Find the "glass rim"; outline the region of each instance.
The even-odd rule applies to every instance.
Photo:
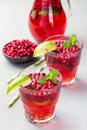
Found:
[[[78,55],[81,51],[82,47],[81,49],[76,51],[77,52],[65,53],[61,53],[51,52],[47,52],[46,55],[49,54],[57,55],[61,56],[65,56],[70,55],[70,56],[74,55]]]
[[[26,87],[28,86],[22,87],[20,85],[19,90],[21,89],[26,92],[28,93],[33,92],[30,94],[32,95],[32,93],[36,92],[48,92],[48,93],[53,90],[58,89],[56,88],[61,88],[62,78],[62,76],[60,72],[59,72],[58,76],[59,74],[58,80],[59,78],[58,82],[53,88],[45,89],[37,90],[39,89],[32,89],[30,87],[30,89]],[[52,67],[52,69],[53,69],[53,68]],[[59,86],[60,87],[58,87],[58,86]]]
[[[60,34],[58,35],[54,35],[47,38],[46,41],[51,41],[55,42],[61,40],[61,41],[65,41],[69,39],[71,37],[66,35]],[[74,53],[74,55],[79,53],[83,47],[83,41],[79,38],[77,38],[77,40],[79,44],[80,49],[74,52],[68,53],[66,52],[65,54],[63,53],[58,53],[51,51],[46,53],[49,54],[47,53],[51,54],[60,55],[67,55],[65,56],[69,55],[73,55]],[[61,39],[64,37],[66,39]],[[54,38],[54,39],[53,40],[53,38]],[[58,40],[58,38],[59,38],[59,39]]]
[[[62,37],[66,38],[65,39],[64,41],[69,39],[70,37],[70,36],[62,34],[58,34],[50,36],[44,40],[47,41],[56,41],[60,40],[60,37],[62,41],[63,40]],[[80,44],[82,49],[83,45],[83,41],[78,37],[77,36],[77,40]],[[55,38],[57,39],[52,40],[54,39],[51,38]],[[58,38],[59,36],[59,40]],[[49,39],[53,39],[51,40]]]

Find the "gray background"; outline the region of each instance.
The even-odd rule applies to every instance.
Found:
[[[87,128],[87,1],[85,0],[72,0],[71,2],[73,15],[72,16],[68,21],[67,29],[66,30],[65,35],[70,35],[74,33],[81,39],[82,39],[84,45],[83,50],[82,56],[77,76],[79,79],[79,83],[77,88],[71,89],[62,89],[60,99],[56,107],[56,114],[57,116],[55,121],[47,125],[41,126],[36,126],[31,124],[26,121],[24,115],[22,105],[20,101],[20,99],[12,108],[8,109],[7,105],[8,101],[16,94],[12,93],[12,94],[7,96],[5,92],[6,92],[7,83],[6,85],[6,83],[7,79],[14,75],[18,72],[20,71],[27,66],[28,66],[29,63],[21,65],[16,65],[12,64],[6,60],[2,54],[2,48],[5,44],[14,39],[22,39],[27,38],[31,40],[31,41],[35,41],[34,40],[30,33],[29,33],[27,20],[28,22],[28,15],[30,11],[33,1],[34,0],[0,0],[0,130],[50,130],[54,130],[52,129],[59,130],[86,130]]]

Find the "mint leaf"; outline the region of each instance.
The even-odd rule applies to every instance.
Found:
[[[55,83],[57,83],[57,79],[56,78],[59,72],[58,70],[54,69],[55,70],[51,70],[48,74],[48,75],[42,78],[39,78],[37,82],[43,84],[45,84],[47,80],[50,80],[54,82]]]
[[[78,42],[76,38],[76,35],[74,34],[72,34],[68,41],[64,42],[62,46],[65,48],[67,48],[67,49],[75,45],[78,46],[79,46]]]
[[[62,13],[58,10],[53,10],[53,14],[59,14]]]
[[[61,13],[60,10],[51,10],[53,11],[49,10],[43,10],[39,12],[38,11],[38,15],[41,15],[46,14],[44,15],[52,13],[55,14],[60,14]]]
[[[40,15],[41,14],[49,14],[49,10],[43,10],[37,13]]]
[[[55,83],[57,83],[57,79],[55,78],[50,79]]]
[[[67,49],[71,47],[71,43],[68,41],[66,42],[64,42],[62,46],[65,48],[67,48]]]
[[[71,43],[76,43],[77,42],[76,35],[74,34],[72,34],[69,40]]]
[[[69,40],[72,45],[73,47],[73,45],[77,45],[78,46],[79,45],[77,39],[76,40],[76,35],[74,34],[72,34]]]
[[[53,69],[55,70],[51,70],[48,75],[47,78],[48,79],[55,79],[59,72],[60,71]]]
[[[76,43],[72,43],[72,46],[77,45],[75,46],[79,46],[79,43],[77,41]]]
[[[43,84],[46,82],[46,77],[42,77],[44,78],[39,78],[37,82]]]

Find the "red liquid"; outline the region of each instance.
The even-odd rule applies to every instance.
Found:
[[[78,66],[80,62],[81,52],[82,48],[82,44],[78,39],[79,46],[76,47],[76,45],[72,50],[75,48],[78,48],[76,49],[78,50],[69,52],[68,49],[64,49],[67,51],[64,53],[62,52],[64,51],[60,49],[60,51],[58,46],[58,48],[59,52],[51,52],[47,53],[45,57],[46,61],[48,67],[54,68],[59,70],[62,75],[62,80],[63,84],[68,85],[72,83],[70,82],[74,82],[72,81],[76,79],[75,78],[78,68]],[[67,40],[70,38],[66,36],[56,35],[47,39],[48,41],[50,40],[56,42],[62,43],[65,41],[63,40]]]
[[[29,117],[30,118],[36,120],[43,120],[47,119],[53,115],[55,107],[55,103],[56,104],[58,100],[59,94],[57,93],[60,93],[56,90],[57,91],[53,93],[48,95],[39,96],[39,95],[37,96],[29,94],[28,94],[21,89],[20,88],[21,98],[22,99],[25,110],[25,111]]]
[[[59,70],[62,75],[63,79],[62,80],[63,84],[65,82],[69,82],[75,78],[78,67],[80,60],[80,54],[79,54],[73,58],[69,59],[68,58],[66,63],[64,63],[62,62],[62,58],[61,60],[56,57],[58,55],[53,54],[52,56],[49,52],[47,55],[46,53],[46,60],[47,66],[54,68]]]
[[[59,0],[48,0],[48,2],[44,4],[44,0],[40,0],[38,3],[38,0],[35,0],[35,2],[33,6],[32,11],[30,12],[28,24],[29,24],[29,28],[32,35],[37,41],[41,42],[43,41],[50,36],[57,34],[64,34],[66,27],[66,18],[65,13],[61,5],[61,1]],[[56,4],[53,4],[54,3]]]
[[[22,86],[19,90],[22,102],[23,102],[23,105],[25,110],[25,114],[29,121],[33,123],[34,122],[37,120],[39,120],[40,122],[40,120],[44,121],[44,120],[48,119],[53,116],[55,108],[55,106],[58,100],[61,86],[61,81],[59,81],[57,85],[50,89],[48,89],[42,90],[44,89],[38,90],[37,90],[33,88],[34,89],[29,89],[29,86],[25,88],[22,88]]]

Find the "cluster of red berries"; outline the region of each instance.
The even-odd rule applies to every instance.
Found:
[[[43,84],[39,83],[38,84],[38,79],[46,76],[46,74],[44,73],[32,73],[34,74],[30,73],[28,76],[30,77],[32,81],[30,85],[29,84],[29,88],[39,90],[47,89],[54,88],[55,84],[56,86],[57,84],[50,80],[47,80],[46,83]]]
[[[80,54],[79,50],[81,49],[80,46],[77,46],[75,45],[69,48],[65,48],[62,46],[64,42],[65,41],[60,40],[62,41],[59,41],[55,42],[57,47],[57,49],[53,52],[55,52],[53,57],[56,59],[59,59],[57,60],[63,63],[65,63],[69,60],[75,59],[74,60],[78,58],[79,56],[79,52]],[[56,53],[56,54],[55,55],[55,53]],[[57,54],[58,54],[58,55],[57,56]]]
[[[79,50],[80,49],[79,46],[75,45],[69,48],[64,48],[63,45],[64,41],[59,41],[55,42],[57,47],[57,51],[56,49],[57,53],[60,52],[64,54],[69,53],[73,53]]]
[[[19,58],[28,56],[32,56],[33,53],[35,48],[36,48],[37,44],[36,44],[32,42],[27,39],[28,40],[22,39],[24,40],[14,40],[6,45],[4,46],[3,51],[6,55],[16,58]]]
[[[29,100],[35,101],[38,102],[43,102],[49,100],[53,100],[57,97],[58,93],[58,90],[55,86],[58,84],[51,81],[52,80],[47,80],[47,82],[43,84],[39,83],[38,84],[38,79],[46,76],[46,73],[32,73],[28,74],[29,78],[30,76],[32,81],[28,86],[25,87],[28,89],[28,95],[24,96],[30,99]]]

